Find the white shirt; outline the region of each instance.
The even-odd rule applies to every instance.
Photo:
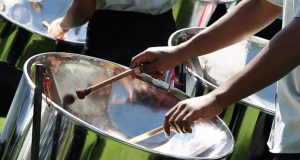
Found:
[[[120,11],[128,11],[137,12],[155,15],[163,13],[171,9],[172,7],[176,2],[176,0],[96,0],[97,4],[96,9],[98,10],[102,9]]]
[[[268,145],[271,152],[276,153],[300,153],[300,65],[292,71],[287,75],[277,82],[277,96],[275,117],[269,138]],[[267,0],[276,5],[283,6],[283,27],[290,23],[291,20],[295,17],[300,17],[300,9],[299,11],[300,4],[300,0]]]

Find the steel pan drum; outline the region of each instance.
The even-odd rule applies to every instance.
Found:
[[[213,53],[195,58],[192,59],[187,62],[187,72],[201,80],[204,85],[212,89],[216,88],[218,86],[232,76],[241,70],[269,41],[255,36],[253,36],[245,40],[237,43],[228,47],[219,50]],[[275,100],[276,88],[275,83],[246,98],[241,101],[252,106],[256,107],[265,112],[272,114],[274,114],[275,110]],[[177,31],[171,35],[168,43],[171,47],[187,40],[202,30],[204,28],[200,28],[188,28]],[[187,83],[187,93],[192,96],[195,83]]]
[[[33,2],[29,2],[32,0],[0,0],[0,68],[1,66],[0,75],[0,90],[4,90],[8,92],[0,94],[1,108],[1,116],[6,116],[8,109],[10,106],[22,73],[21,71],[26,60],[33,55],[50,51],[79,53],[82,51],[86,35],[86,25],[75,29],[70,30],[66,39],[64,40],[58,40],[53,38],[47,34],[47,28],[43,27],[42,22],[45,21],[49,23],[53,20],[64,15],[72,0],[41,0]]]
[[[161,159],[219,159],[227,157],[233,150],[234,139],[231,133],[222,120],[217,117],[194,124],[192,134],[174,134],[167,140],[162,133],[136,144],[128,143],[129,139],[148,131],[161,126],[166,112],[179,101],[189,96],[174,88],[167,90],[168,85],[164,82],[153,79],[145,74],[133,79],[129,76],[122,79],[89,95],[83,100],[76,99],[74,103],[67,104],[64,99],[66,95],[75,93],[78,88],[85,88],[122,72],[129,68],[111,62],[87,56],[68,53],[44,53],[32,57],[25,62],[22,78],[5,123],[1,136],[1,159],[30,159],[31,140],[33,138],[31,134],[32,127],[33,97],[35,85],[33,81],[35,76],[34,65],[40,63],[45,65],[46,74],[51,78],[51,87],[47,89],[51,94],[43,95],[41,119],[40,159],[114,159],[131,160],[136,159],[140,160]]]
[[[29,0],[0,0],[0,50],[1,48],[0,59],[1,62],[8,62],[14,64],[17,68],[21,69],[25,61],[32,56],[39,53],[51,51],[62,51],[67,52],[69,51],[77,53],[81,51],[86,38],[86,25],[73,29],[71,29],[67,35],[65,40],[57,40],[47,34],[47,29],[42,22],[44,21],[49,23],[65,14],[68,7],[73,0],[62,0],[58,1],[54,0],[41,0],[36,2],[32,2]]]

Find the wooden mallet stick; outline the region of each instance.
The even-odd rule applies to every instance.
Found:
[[[132,138],[128,140],[128,142],[133,143],[137,143],[149,138],[154,136],[162,132],[163,130],[163,126],[161,126],[159,127],[154,129],[139,135]]]
[[[133,143],[138,143],[154,136],[162,132],[163,130],[163,126],[159,126],[161,127],[156,128],[144,133],[134,137],[128,140],[128,142]],[[194,121],[195,122],[200,122],[204,120],[200,118]],[[175,129],[171,128],[171,131]]]
[[[78,90],[76,91],[76,95],[77,95],[79,99],[83,99],[92,92],[93,92],[103,87],[127,76],[132,74],[134,70],[132,69],[130,69],[122,73],[112,77],[106,80],[95,85],[94,85],[82,90]]]

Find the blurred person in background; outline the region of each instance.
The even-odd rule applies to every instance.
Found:
[[[167,45],[168,38],[176,29],[175,22],[172,13],[172,8],[176,1],[176,0],[105,0],[74,0],[68,9],[66,14],[62,17],[55,20],[51,23],[48,29],[48,33],[59,39],[64,39],[68,31],[72,28],[80,26],[88,22],[87,35],[84,51],[84,54],[91,56],[100,58],[128,66],[129,66],[132,57],[151,46],[163,46]]]

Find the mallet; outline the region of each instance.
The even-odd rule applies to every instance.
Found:
[[[154,129],[139,135],[132,138],[128,140],[128,142],[133,143],[138,143],[144,140],[152,137],[162,132],[163,130],[163,126],[161,126],[159,127]]]
[[[132,138],[128,140],[128,142],[133,143],[138,143],[154,136],[161,133],[162,131],[163,133],[163,126],[159,126],[161,127],[156,128],[141,134]],[[193,122],[198,122],[198,123],[204,120],[200,118],[198,118],[198,119]],[[171,131],[175,131],[174,130],[171,126]]]
[[[106,80],[95,85],[89,87],[85,89],[79,90],[76,91],[76,94],[79,99],[83,99],[92,92],[93,92],[103,87],[127,76],[132,74],[134,70],[132,69],[130,69],[122,73],[112,77]]]

